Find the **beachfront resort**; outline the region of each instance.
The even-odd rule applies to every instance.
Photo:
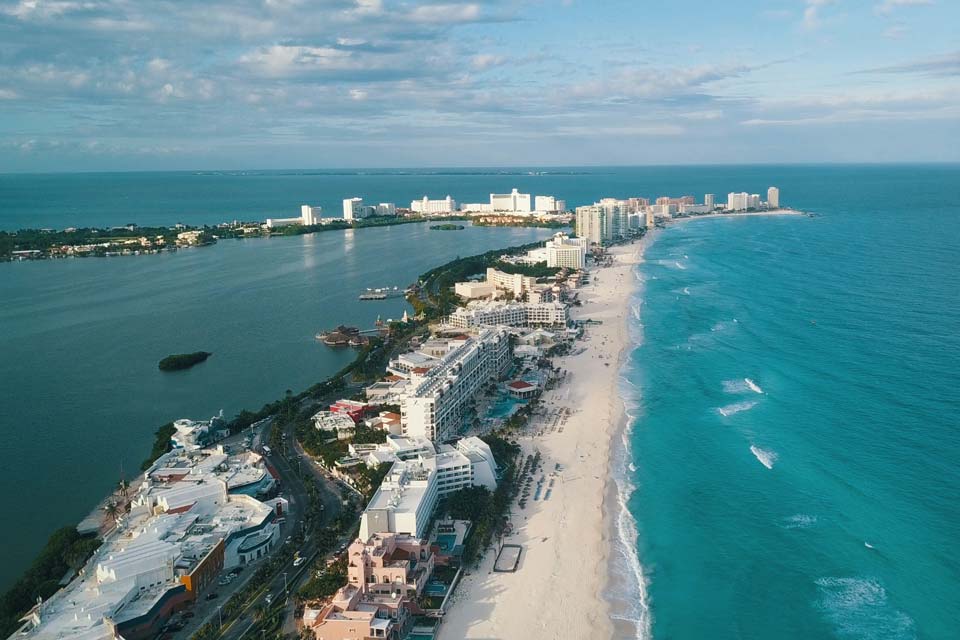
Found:
[[[448,285],[455,304],[441,315],[404,317],[404,331],[376,379],[351,396],[304,406],[313,444],[335,456],[305,455],[324,474],[367,501],[341,549],[313,556],[304,580],[342,566],[342,583],[327,595],[306,597],[290,625],[317,639],[500,637],[539,631],[529,614],[549,600],[553,623],[576,637],[610,636],[610,622],[600,608],[585,608],[603,585],[604,529],[600,507],[608,498],[607,473],[612,435],[622,426],[623,408],[616,390],[617,365],[627,340],[624,318],[637,264],[651,230],[672,218],[779,211],[779,192],[772,186],[763,202],[756,194],[730,193],[724,206],[708,193],[700,205],[691,197],[604,199],[576,209],[576,236],[558,233],[537,247],[492,257],[485,268]],[[205,421],[182,419],[172,423],[168,449],[111,506],[108,518],[100,509],[77,528],[104,541],[75,576],[67,576],[61,590],[26,613],[16,638],[103,640],[139,640],[177,633],[191,610],[250,565],[257,565],[278,552],[290,506],[271,456],[290,460],[286,441],[281,452],[271,451],[265,432],[237,438],[220,415]],[[492,211],[532,208],[541,198],[515,192],[491,198]],[[343,203],[353,216],[376,215],[379,208],[353,198]],[[409,295],[431,297],[429,283],[419,283]],[[552,576],[570,587],[558,593],[542,576]],[[377,484],[364,492],[369,477],[377,477]],[[291,567],[304,566],[298,552]]]

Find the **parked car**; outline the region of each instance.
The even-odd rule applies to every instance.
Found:
[[[210,593],[208,593],[205,597],[206,600],[212,600],[217,598],[219,593],[213,592]]]
[[[192,611],[186,611],[181,615],[186,619],[193,618],[196,614]]]
[[[306,559],[302,557],[298,557],[294,560],[293,565],[294,567],[298,567],[304,563]]]

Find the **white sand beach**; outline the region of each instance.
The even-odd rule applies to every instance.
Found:
[[[604,518],[603,505],[608,486],[611,439],[621,426],[625,409],[618,393],[619,369],[628,343],[627,320],[631,295],[637,284],[633,271],[653,233],[645,241],[612,248],[613,266],[591,269],[591,283],[581,290],[582,307],[571,308],[573,319],[600,321],[587,327],[585,339],[577,342],[573,354],[557,359],[556,364],[569,373],[561,385],[544,393],[539,414],[531,422],[532,435],[520,439],[525,454],[540,451],[543,465],[534,478],[555,479],[549,499],[529,500],[524,510],[514,504],[511,517],[515,529],[503,542],[524,546],[516,573],[493,573],[494,553],[488,553],[479,566],[461,581],[439,631],[440,639],[478,638],[565,639],[613,637],[614,627],[601,593],[606,587],[607,562],[612,528]]]

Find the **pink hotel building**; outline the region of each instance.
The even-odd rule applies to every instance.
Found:
[[[423,613],[414,599],[422,590],[433,571],[434,557],[427,541],[405,534],[379,533],[374,535],[365,543],[358,539],[348,549],[348,583],[335,594],[330,602],[318,609],[307,608],[304,612],[304,627],[312,630],[316,640],[358,640],[398,638],[407,626],[411,614]]]

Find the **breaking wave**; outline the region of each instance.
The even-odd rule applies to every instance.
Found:
[[[760,463],[764,465],[767,468],[772,470],[779,456],[776,452],[762,449],[754,445],[750,445],[750,450]]]
[[[757,403],[756,401],[746,401],[732,404],[717,408],[717,412],[721,415],[726,417],[745,411],[747,411],[754,407]]]

